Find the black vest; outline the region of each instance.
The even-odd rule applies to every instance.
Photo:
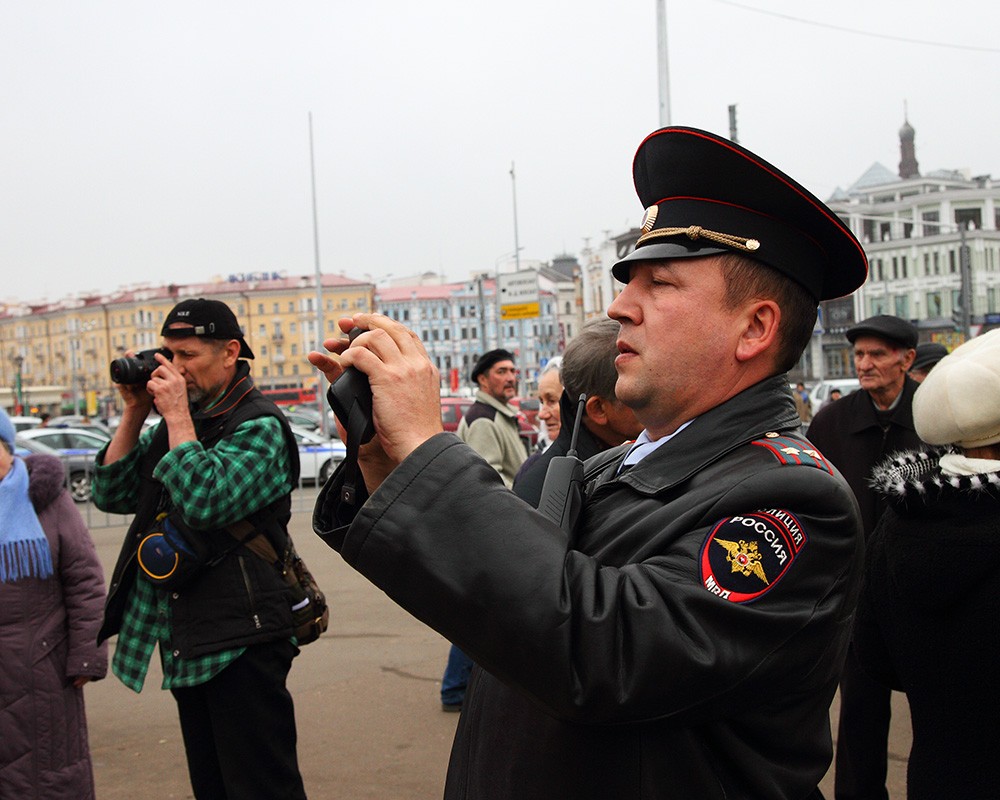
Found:
[[[183,657],[194,657],[215,651],[290,636],[293,629],[287,587],[276,568],[242,546],[233,547],[235,539],[226,529],[197,531],[208,554],[221,556],[179,589],[170,592],[173,648]],[[169,448],[167,424],[161,422],[149,449],[138,464],[140,482],[135,517],[128,530],[111,580],[99,642],[119,632],[128,596],[136,577],[136,548],[160,511],[171,510],[170,499],[161,483],[153,478],[153,470]],[[207,413],[192,413],[199,442],[208,449],[249,420],[270,416],[280,420],[289,454],[292,484],[298,483],[299,465],[297,444],[283,413],[254,387],[244,362],[222,400]],[[291,515],[291,495],[286,495],[245,517],[270,540],[277,552],[283,552],[288,538],[287,525]]]

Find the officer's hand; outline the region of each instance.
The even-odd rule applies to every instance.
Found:
[[[350,345],[347,336],[340,338],[331,338],[324,341],[322,346],[331,353],[321,353],[317,351],[312,351],[306,355],[311,364],[324,373],[329,383],[333,383],[343,371],[340,362],[339,355]],[[344,333],[348,332],[354,326],[353,321],[345,318],[338,321],[342,329],[345,322],[350,325]]]
[[[334,380],[345,367],[353,366],[368,375],[373,397],[373,419],[377,435],[360,459],[366,471],[366,485],[368,481],[368,471],[389,471],[426,440],[443,430],[441,415],[438,371],[428,357],[419,337],[404,326],[380,314],[359,314],[350,319],[342,319],[337,323],[345,333],[356,325],[364,331],[346,349],[342,340],[331,340],[340,356],[314,360],[310,353],[310,361]]]

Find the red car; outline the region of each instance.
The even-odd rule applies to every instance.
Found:
[[[446,431],[455,432],[460,421],[474,401],[474,398],[458,397],[441,397],[442,420]],[[519,433],[525,441],[529,452],[533,452],[538,440],[539,431],[529,422],[524,413],[518,412]]]

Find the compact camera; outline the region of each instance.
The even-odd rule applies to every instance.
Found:
[[[113,383],[130,385],[143,386],[147,383],[152,373],[160,365],[154,356],[158,353],[172,361],[172,352],[164,348],[156,348],[142,351],[131,357],[124,357],[113,360],[110,365],[110,376]]]

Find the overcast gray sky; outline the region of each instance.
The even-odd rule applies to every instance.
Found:
[[[230,1],[6,0],[0,4],[0,298],[34,299],[137,282],[199,282],[236,272],[284,270],[297,275],[314,271],[308,113],[313,115],[321,261],[324,271],[374,279],[432,269],[461,280],[472,270],[489,270],[515,249],[510,164],[516,162],[518,225],[523,258],[546,259],[637,223],[642,216],[629,173],[636,145],[659,124],[655,0],[502,0],[266,2]],[[727,105],[737,103],[740,141],[798,179],[822,198],[854,181],[876,160],[895,170],[905,100],[922,171],[955,167],[1000,177],[1000,44],[1000,6],[980,0],[927,4],[849,0],[834,3],[797,0],[667,0],[672,122],[728,133]]]

